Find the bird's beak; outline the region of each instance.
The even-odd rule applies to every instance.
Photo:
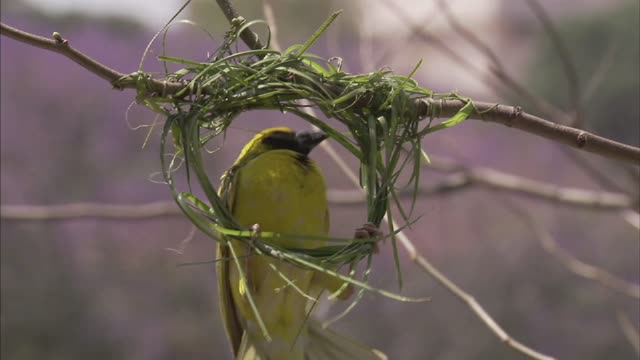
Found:
[[[303,131],[296,134],[296,138],[298,142],[301,149],[308,154],[313,148],[319,144],[324,140],[328,138],[328,135],[322,132],[318,131]]]
[[[328,138],[328,135],[322,132],[318,131],[319,132],[314,132],[310,134],[308,145],[311,145],[311,149],[312,148],[319,144],[324,140]]]

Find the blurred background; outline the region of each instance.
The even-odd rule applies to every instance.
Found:
[[[634,344],[640,324],[639,299],[577,275],[548,250],[527,220],[533,219],[554,238],[559,249],[624,281],[634,290],[640,281],[640,246],[637,213],[639,186],[638,168],[575,151],[529,134],[490,123],[468,121],[460,126],[426,137],[424,148],[434,159],[434,167],[425,169],[421,181],[426,189],[433,189],[453,175],[465,175],[469,169],[491,169],[559,187],[613,192],[630,201],[630,207],[581,207],[478,184],[448,191],[433,191],[421,197],[415,214],[423,216],[407,233],[425,257],[476,298],[510,335],[535,349],[561,359],[633,359],[639,356]],[[346,72],[371,72],[386,66],[406,76],[421,59],[425,61],[415,77],[422,86],[440,92],[454,91],[477,100],[523,106],[526,111],[564,123],[569,123],[634,146],[640,146],[640,6],[638,1],[587,0],[577,5],[569,0],[513,1],[425,1],[270,1],[281,47],[304,42],[334,10],[346,10],[311,52],[327,57],[341,56]],[[215,242],[196,232],[181,215],[140,218],[69,218],[62,220],[19,220],[7,218],[3,208],[0,246],[1,302],[0,306],[1,354],[3,359],[231,359],[218,315],[214,266],[207,264],[180,266],[214,259]],[[153,132],[143,148],[154,113],[134,103],[134,91],[114,91],[107,83],[64,57],[1,36],[1,123],[0,193],[2,205],[56,205],[73,203],[138,204],[172,200],[167,187],[159,182],[159,131]],[[372,285],[407,295],[432,297],[429,303],[403,303],[368,294],[349,316],[333,325],[337,330],[387,352],[391,359],[518,359],[524,357],[501,343],[469,310],[400,251],[405,286],[399,290],[389,242],[373,262]],[[124,1],[2,0],[1,22],[45,37],[58,30],[73,46],[112,68],[127,73],[136,71],[146,44],[182,4],[177,1]],[[213,1],[195,0],[179,18],[193,19],[213,36],[194,26],[176,25],[168,32],[166,53],[201,62],[218,47],[228,24]],[[275,125],[304,129],[305,122],[274,112],[246,113],[235,122],[223,149],[209,157],[210,178],[215,179],[232,164],[240,149],[258,130]],[[331,203],[332,236],[347,237],[366,220],[364,203]],[[348,191],[354,188],[326,154],[317,150],[312,156],[322,165],[332,191]],[[240,13],[247,19],[264,18],[262,1],[236,1]],[[160,72],[160,64],[150,55],[143,68]],[[194,234],[182,253],[174,252],[189,235]],[[513,204],[527,210],[527,218],[513,212]],[[159,43],[154,46],[152,56],[163,53]],[[339,307],[318,314],[327,318]],[[355,171],[358,164],[346,158]]]

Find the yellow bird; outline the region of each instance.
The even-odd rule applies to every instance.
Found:
[[[343,285],[342,281],[328,275],[299,267],[268,256],[259,256],[251,252],[246,244],[233,239],[228,245],[218,244],[218,259],[230,259],[232,247],[241,264],[246,281],[242,280],[234,260],[220,261],[217,266],[220,308],[227,334],[236,360],[308,360],[385,359],[384,354],[356,343],[327,329],[307,317],[313,302],[309,297],[317,297],[324,290],[334,293]],[[265,231],[310,236],[327,236],[330,228],[325,181],[319,166],[308,157],[312,149],[327,137],[324,133],[307,131],[296,133],[288,128],[271,128],[263,131],[254,137],[244,148],[233,166],[223,175],[220,195],[240,225]],[[325,241],[302,239],[279,239],[279,246],[297,248],[315,248],[328,245]],[[272,340],[268,340],[264,337],[247,297],[248,290],[252,295],[261,318]],[[338,297],[344,299],[351,294],[346,290]]]

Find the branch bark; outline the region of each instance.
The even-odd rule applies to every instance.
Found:
[[[528,132],[572,147],[601,155],[606,157],[640,165],[640,149],[602,137],[586,131],[558,124],[524,112],[520,107],[509,106],[484,102],[474,102],[475,110],[470,118],[476,120],[482,120],[496,123]],[[463,100],[453,99],[442,100],[438,99],[419,99],[418,104],[418,111],[421,116],[450,117],[456,114],[466,104]]]
[[[73,218],[102,218],[118,220],[154,218],[164,216],[175,216],[183,214],[174,201],[159,201],[143,204],[124,204],[120,205],[97,203],[73,203],[57,205],[0,205],[0,218],[4,220],[29,220],[33,221],[75,219]]]
[[[93,59],[70,45],[68,40],[64,39],[59,33],[53,33],[53,39],[38,36],[15,28],[0,22],[0,35],[6,36],[17,41],[25,43],[32,46],[58,53],[68,58],[81,66],[90,72],[109,82],[114,88],[119,89],[130,88],[135,89],[138,83],[140,73],[125,74],[111,68]],[[183,89],[185,85],[181,83],[164,81],[147,78],[145,82],[152,92],[160,94],[173,94]]]
[[[240,35],[240,36],[244,43],[251,49],[260,49],[265,46],[260,42],[258,35],[252,31],[247,26]],[[232,6],[231,1],[227,0],[216,0],[219,7],[229,22],[232,23],[232,21],[240,16],[236,9]]]

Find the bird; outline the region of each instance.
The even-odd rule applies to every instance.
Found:
[[[336,294],[338,299],[345,300],[352,294],[352,288],[341,280],[325,273],[303,268],[276,258],[253,252],[247,243],[234,239],[218,242],[217,257],[218,296],[221,314],[235,360],[306,360],[387,359],[382,352],[358,343],[327,328],[308,316],[313,307],[314,299],[324,291]],[[245,145],[234,164],[221,177],[220,197],[239,225],[253,230],[258,235],[251,241],[260,241],[259,233],[263,231],[299,235],[305,239],[291,237],[272,239],[279,247],[309,249],[327,246],[327,242],[320,239],[329,235],[330,223],[325,179],[319,165],[309,157],[310,152],[328,136],[320,131],[295,131],[289,128],[279,127],[263,130]],[[248,298],[249,291],[270,338],[265,337]],[[238,264],[230,260],[232,251],[237,258]]]

